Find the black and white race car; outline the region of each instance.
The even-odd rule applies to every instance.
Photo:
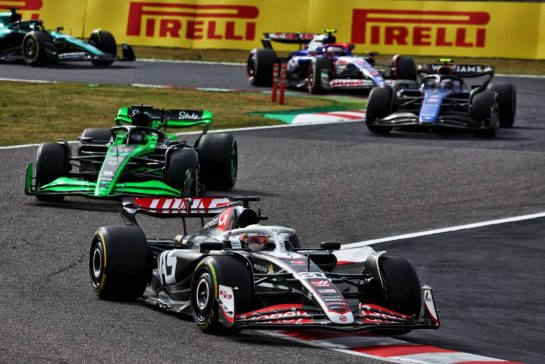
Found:
[[[125,200],[122,212],[126,225],[101,227],[95,234],[91,245],[89,263],[92,286],[99,298],[111,300],[141,300],[173,312],[192,315],[201,330],[211,333],[263,328],[319,328],[343,331],[369,331],[386,334],[404,334],[414,329],[439,328],[439,322],[430,286],[421,287],[416,271],[406,259],[371,250],[363,259],[363,269],[357,273],[344,273],[337,271],[337,255],[340,243],[324,242],[319,249],[301,249],[295,230],[280,226],[263,226],[258,223],[266,218],[247,206],[257,198],[196,197],[192,198],[137,198]],[[147,238],[137,224],[134,216],[138,213],[166,217],[180,217],[186,230],[186,217],[200,218],[204,226],[195,234],[183,234],[171,239]],[[203,218],[213,216],[205,225]]]

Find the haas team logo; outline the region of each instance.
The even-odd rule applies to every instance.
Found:
[[[39,15],[38,11],[42,8],[43,4],[43,0],[0,0],[0,11],[12,9],[17,9],[21,13],[25,13],[30,12],[30,19],[38,19]]]
[[[256,24],[255,20],[259,14],[259,10],[256,6],[236,5],[200,5],[177,3],[131,2],[129,12],[127,31],[128,36],[139,36],[169,38],[183,38],[195,40],[205,39],[210,40],[233,40],[238,41],[255,39]]]
[[[416,46],[432,46],[478,48],[485,48],[486,38],[486,26],[490,20],[489,12],[457,11],[401,10],[379,9],[353,9],[351,39],[352,43],[375,45]]]

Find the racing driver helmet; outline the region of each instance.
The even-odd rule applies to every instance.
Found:
[[[242,244],[243,248],[249,249],[253,252],[255,252],[263,250],[271,240],[269,236],[264,234],[252,233],[248,233],[240,235],[240,241]]]

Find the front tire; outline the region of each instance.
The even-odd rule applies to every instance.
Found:
[[[238,148],[237,143],[233,135],[221,133],[222,134],[207,134],[203,135],[198,145],[200,169],[200,174],[202,182],[210,189],[227,190],[232,189],[236,182],[238,171]]]
[[[191,284],[191,304],[193,317],[200,330],[207,333],[216,334],[229,332],[229,329],[221,323],[220,315],[223,315],[219,307],[217,294],[221,285],[234,288],[234,309],[236,314],[240,314],[248,312],[253,306],[254,299],[253,286],[251,279],[250,273],[243,263],[232,256],[219,255],[206,257],[198,265],[195,270]],[[231,327],[231,331],[237,331],[237,327]]]
[[[477,121],[482,122],[488,122],[488,128],[477,132],[476,135],[481,137],[490,138],[496,136],[498,125],[497,114],[496,93],[491,90],[486,90],[479,93],[473,97],[470,112],[470,116]]]
[[[142,230],[134,226],[109,226],[100,228],[95,234],[91,244],[89,259],[89,271],[94,292],[100,299],[128,301],[141,297],[151,277],[151,268],[146,238]]]
[[[40,145],[37,153],[36,168],[36,182],[38,189],[43,186],[67,174],[70,170],[69,157],[69,153],[66,147],[58,143],[44,143]],[[64,195],[35,195],[39,201],[50,202],[59,202],[64,199]]]
[[[173,152],[169,155],[168,166],[166,172],[166,183],[170,186],[181,191],[184,196],[197,196],[198,192],[199,157],[194,149],[188,148],[184,148]]]
[[[377,296],[377,304],[396,312],[410,316],[418,319],[420,315],[422,302],[420,281],[414,268],[410,262],[404,258],[397,256],[381,256],[379,262],[380,273],[384,287],[376,287],[381,291]],[[405,334],[411,331],[410,329],[387,329],[381,330],[379,329],[373,332],[391,335],[398,335]]]
[[[274,64],[277,62],[277,56],[274,50],[265,48],[263,49],[253,49],[250,53],[247,62],[247,74],[249,83],[254,86],[265,86],[269,87],[272,85]]]
[[[115,58],[117,54],[117,45],[116,41],[114,37],[110,32],[96,29],[92,32],[89,39],[89,43],[101,51],[107,53],[111,55]],[[112,64],[115,60],[100,60],[96,59],[92,61],[93,65],[98,66],[108,66]]]
[[[517,96],[515,87],[511,84],[490,84],[489,89],[497,93],[498,113],[500,127],[505,128],[511,128],[514,124],[516,113],[516,102]]]
[[[391,132],[392,127],[388,126],[374,125],[375,122],[387,116],[391,113],[392,95],[392,89],[384,87],[382,88],[378,87],[374,87],[370,93],[366,110],[366,125],[369,131],[376,134],[387,134]]]
[[[321,77],[322,71],[329,71],[332,67],[331,62],[328,58],[318,57],[311,62],[308,69],[307,86],[309,93],[314,94],[321,94],[325,92],[322,86],[321,81]]]
[[[111,130],[107,128],[86,128],[82,133],[81,138],[91,138],[91,141],[82,141],[79,149],[78,150],[78,156],[80,157],[89,155],[82,151],[84,146],[90,144],[97,144],[106,146],[109,143],[112,136]],[[80,161],[80,172],[98,172],[100,168],[99,164],[92,163],[91,161]]]
[[[25,63],[29,65],[35,67],[39,67],[47,65],[47,55],[46,48],[50,42],[50,39],[48,34],[42,31],[33,31],[25,35],[22,44],[22,52]]]

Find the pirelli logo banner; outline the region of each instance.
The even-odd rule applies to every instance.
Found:
[[[260,46],[260,39],[263,32],[320,32],[325,28],[336,28],[338,40],[355,43],[357,51],[376,51],[387,54],[398,53],[412,55],[487,57],[545,59],[545,20],[545,3],[441,1],[400,1],[346,0],[340,1],[320,0],[188,0],[0,0],[0,9],[19,8],[25,19],[43,19],[49,29],[63,25],[65,32],[86,38],[95,27],[112,31],[118,41],[138,45],[152,45],[174,47],[248,49]],[[289,50],[294,47],[275,44],[275,48]]]

